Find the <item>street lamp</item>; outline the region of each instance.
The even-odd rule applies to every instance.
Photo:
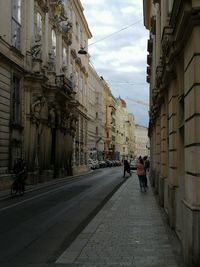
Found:
[[[84,47],[80,47],[80,51],[79,49],[78,54],[85,55],[87,54],[87,52]]]

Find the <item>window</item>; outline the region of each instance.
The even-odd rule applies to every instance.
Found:
[[[12,44],[15,48],[20,49],[21,41],[20,43],[21,35],[21,0],[12,0]]]
[[[20,91],[20,79],[18,77],[14,76],[13,76],[12,93],[12,112],[11,117],[12,123],[16,124],[20,124],[21,122],[21,114]]]
[[[66,66],[67,64],[67,51],[66,47],[63,47],[63,65]]]
[[[76,24],[76,34],[77,40],[81,39],[79,37],[80,32],[79,29],[79,25],[77,21]]]
[[[52,30],[52,37],[51,35],[52,39],[52,49],[54,53],[55,56],[56,54],[56,35],[54,30]]]
[[[80,90],[83,91],[83,78],[81,76],[80,81]]]
[[[174,0],[169,0],[168,9],[169,13],[171,13],[173,6],[173,4]]]
[[[38,39],[41,38],[42,34],[42,17],[40,13],[38,12],[36,16],[36,36]]]

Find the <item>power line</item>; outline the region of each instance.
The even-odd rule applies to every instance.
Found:
[[[101,39],[98,40],[88,45],[89,46],[96,44],[96,43],[104,40],[111,37],[116,34],[117,34],[122,31],[127,29],[137,24],[143,20],[141,19],[137,21],[125,27],[124,27],[121,29],[106,36]]]
[[[109,82],[111,84],[122,84],[135,85],[146,84],[146,82],[136,83],[138,82],[124,81],[117,81],[107,80],[107,82]]]

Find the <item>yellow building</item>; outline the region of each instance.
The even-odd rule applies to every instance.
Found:
[[[168,215],[170,225],[176,232],[181,242],[183,254],[186,266],[191,267],[195,267],[200,266],[200,181],[200,123],[199,121],[200,107],[199,103],[200,99],[199,76],[200,64],[200,21],[199,17],[200,5],[200,1],[144,0],[144,23],[149,32],[147,64],[147,80],[150,86],[150,111],[149,134],[151,142],[151,181],[155,189],[159,196],[159,200]]]

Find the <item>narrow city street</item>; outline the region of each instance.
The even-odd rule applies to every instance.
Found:
[[[113,167],[111,168],[99,169],[87,175],[79,177],[68,183],[66,179],[59,183],[50,185],[35,191],[28,192],[23,196],[5,200],[0,202],[0,233],[1,237],[0,248],[0,267],[13,267],[18,266],[22,267],[29,266],[45,266],[54,262],[70,244],[80,232],[89,222],[106,201],[124,180],[122,177],[122,167]]]

